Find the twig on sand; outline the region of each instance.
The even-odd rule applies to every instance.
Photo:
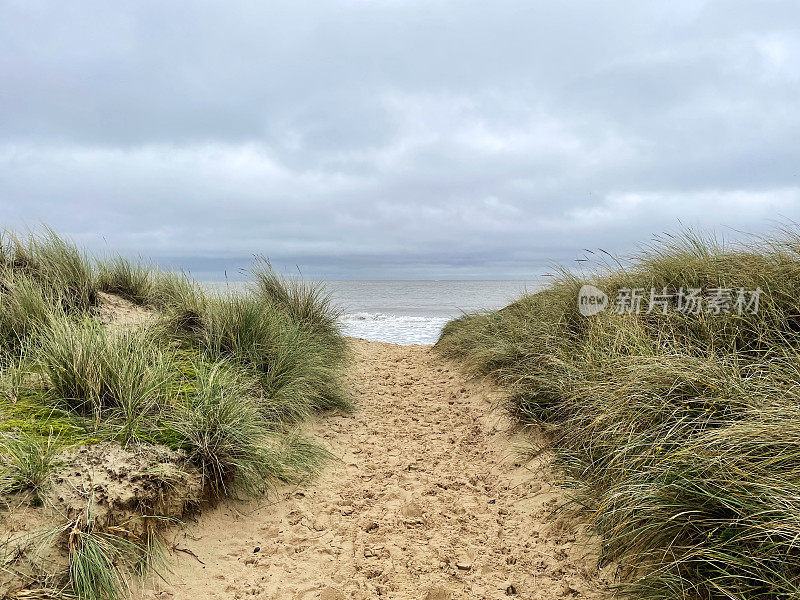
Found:
[[[187,554],[195,558],[200,564],[205,565],[205,563],[192,551],[190,549],[182,548],[176,545],[173,545],[172,550],[174,552],[182,552]]]

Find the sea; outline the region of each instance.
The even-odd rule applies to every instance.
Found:
[[[465,313],[498,309],[508,304],[527,292],[536,291],[541,285],[540,281],[507,280],[499,281],[453,280],[417,280],[395,281],[375,280],[319,281],[330,292],[334,304],[340,310],[343,333],[347,336],[406,345],[435,343],[443,327],[448,321]],[[218,289],[227,284],[209,283],[209,287]],[[235,287],[240,288],[247,283],[237,283]]]

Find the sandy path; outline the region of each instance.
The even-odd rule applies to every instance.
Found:
[[[594,566],[595,541],[588,539],[583,525],[569,517],[550,514],[563,499],[545,462],[520,464],[509,422],[492,406],[497,397],[486,384],[467,381],[453,366],[440,360],[426,347],[405,347],[353,340],[354,363],[350,376],[360,409],[355,414],[323,418],[312,426],[318,438],[342,461],[331,464],[316,482],[282,492],[270,503],[228,504],[204,512],[197,522],[175,536],[178,547],[194,553],[176,552],[168,584],[144,597],[185,599],[226,598],[313,599],[333,600],[378,598],[443,600],[447,598],[609,598],[601,588],[604,578]]]

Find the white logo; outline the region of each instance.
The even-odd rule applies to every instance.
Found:
[[[603,291],[592,285],[586,284],[581,287],[578,296],[578,307],[581,314],[587,317],[596,315],[604,311],[608,307],[609,301],[608,297]]]

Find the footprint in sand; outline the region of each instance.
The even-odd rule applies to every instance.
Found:
[[[547,455],[538,456],[535,464],[520,465],[516,449],[523,440],[513,438],[510,421],[494,410],[499,393],[483,382],[468,381],[427,348],[351,340],[354,358],[349,376],[359,409],[353,414],[315,422],[311,430],[341,461],[331,464],[317,480],[303,485],[303,493],[287,488],[273,497],[247,503],[228,504],[207,511],[178,538],[199,560],[183,554],[173,557],[173,573],[140,593],[144,598],[161,598],[162,589],[178,600],[245,598],[323,600],[372,600],[377,597],[404,600],[509,599],[581,598],[591,600],[610,598],[610,576],[596,569],[598,545],[578,518],[564,514],[556,524],[548,514],[564,499],[553,484]],[[261,548],[253,559],[254,539]]]

